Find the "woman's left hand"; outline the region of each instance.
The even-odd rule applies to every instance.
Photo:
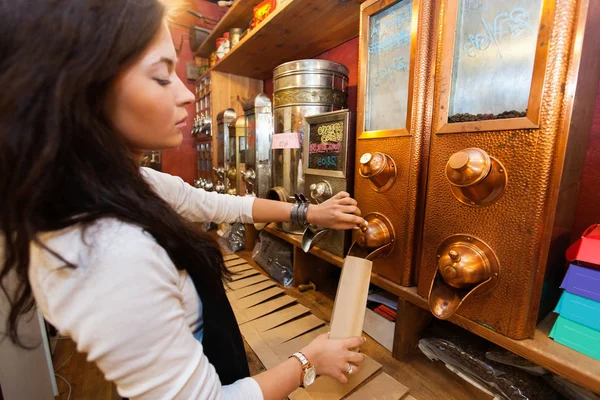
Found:
[[[366,223],[364,219],[360,217],[361,211],[357,206],[357,202],[346,192],[339,192],[328,200],[318,205],[310,205],[308,211],[307,218],[309,223],[318,225],[325,228],[338,229],[351,229]]]

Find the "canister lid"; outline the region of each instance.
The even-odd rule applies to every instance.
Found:
[[[236,113],[234,112],[236,111],[231,108],[227,108],[219,113],[217,116],[217,121],[221,122],[225,120],[227,120],[227,122],[229,122],[235,118],[236,118]]]
[[[234,126],[236,129],[243,128],[244,128],[246,124],[245,123],[246,120],[244,115],[240,115],[242,116],[239,116],[230,123],[230,126]]]
[[[287,62],[276,67],[273,72],[273,78],[276,79],[289,74],[296,74],[303,72],[314,73],[320,71],[337,73],[346,77],[348,76],[349,72],[347,67],[339,63],[327,60],[313,59],[305,59],[303,60],[299,60]]]
[[[271,107],[271,102],[268,96],[264,93],[260,93],[254,97],[252,97],[245,101],[243,105],[244,112],[247,113],[247,111],[257,107]]]

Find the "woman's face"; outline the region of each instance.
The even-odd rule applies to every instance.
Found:
[[[196,99],[175,73],[176,54],[167,24],[163,24],[156,36],[147,48],[135,62],[122,70],[109,89],[105,111],[113,126],[126,140],[133,152],[137,153],[148,150],[161,150],[178,146],[182,140],[182,131],[186,125],[187,112],[185,107]]]

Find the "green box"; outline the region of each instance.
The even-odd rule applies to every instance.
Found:
[[[589,356],[597,360],[600,360],[600,332],[562,317],[559,315],[549,335],[554,340],[579,352]]]

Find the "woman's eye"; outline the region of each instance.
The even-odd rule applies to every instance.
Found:
[[[170,84],[171,82],[172,81],[156,78],[153,79],[158,83],[158,84],[162,86],[166,86]]]

